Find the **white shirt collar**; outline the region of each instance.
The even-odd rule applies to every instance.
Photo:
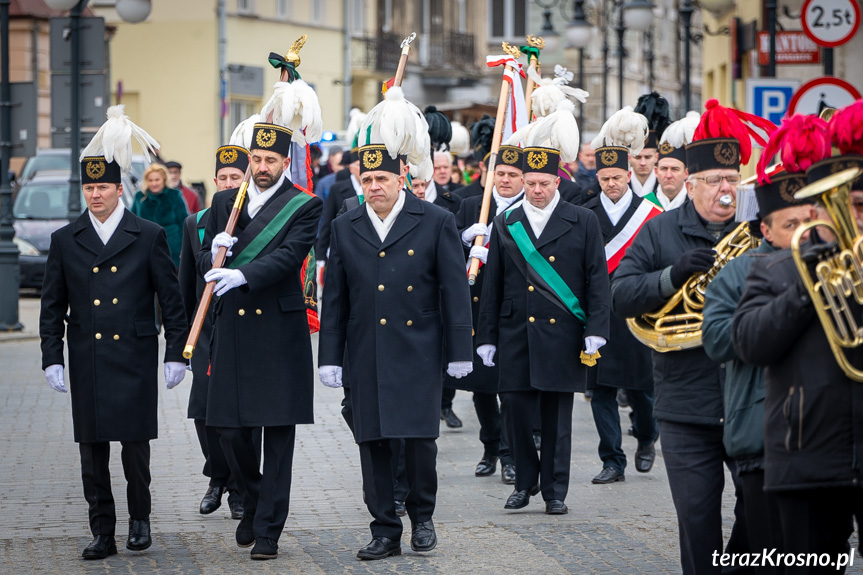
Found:
[[[428,202],[434,202],[438,195],[435,182],[432,178],[428,184],[425,193],[424,200]]]
[[[119,201],[113,212],[108,217],[104,223],[99,221],[88,209],[88,214],[96,232],[105,246],[116,230],[125,212],[125,206]]]
[[[668,198],[661,189],[661,188],[657,191],[656,196],[665,212],[678,208],[685,202],[687,195],[684,185],[674,198],[673,200]]]
[[[560,193],[556,189],[555,195],[546,207],[541,209],[534,206],[528,201],[523,202],[524,210],[535,236],[538,239],[542,233],[552,213],[560,201]]]
[[[498,215],[509,208],[513,204],[523,198],[523,190],[514,196],[512,197],[502,197],[494,186],[492,191],[496,206],[496,215]]]
[[[286,178],[286,173],[283,172],[278,181],[271,187],[265,190],[261,190],[251,181],[247,190],[249,197],[247,204],[247,209],[250,217],[253,219],[263,206],[282,185]]]
[[[652,192],[656,186],[657,182],[655,172],[652,171],[649,175],[644,184],[640,183],[637,176],[633,175],[630,181],[630,187],[637,196],[642,197]]]
[[[400,189],[399,196],[389,214],[383,220],[377,215],[368,202],[365,202],[367,214],[382,243],[395,223],[396,218],[403,208],[405,202],[406,192]]]
[[[616,226],[626,211],[632,203],[633,193],[631,189],[627,187],[627,190],[617,203],[613,203],[603,191],[600,196],[600,201],[607,215],[613,226]]]
[[[350,179],[355,192],[357,196],[362,197],[364,196],[361,184],[356,177],[352,174],[350,174]]]

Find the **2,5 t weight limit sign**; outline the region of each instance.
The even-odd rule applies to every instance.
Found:
[[[832,48],[848,42],[856,33],[860,25],[861,13],[857,0],[806,0],[802,8],[801,20],[804,31],[813,41],[826,48]]]

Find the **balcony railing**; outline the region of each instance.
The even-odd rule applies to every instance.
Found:
[[[431,70],[451,70],[461,72],[476,72],[474,36],[470,34],[452,33],[441,33],[443,34],[430,35],[426,42],[415,42],[412,47],[419,52],[418,57],[412,57],[410,62]],[[353,68],[370,70],[387,74],[394,75],[397,67],[400,54],[400,44],[403,38],[393,34],[381,34],[374,37],[355,37],[351,39],[351,63]],[[422,53],[427,49],[427,54]]]
[[[355,37],[351,39],[351,63],[353,68],[370,70],[387,73],[394,75],[397,67],[400,55],[400,45],[402,38],[392,34],[381,34],[375,37]]]
[[[429,39],[428,46],[429,52],[427,62],[428,68],[445,70],[450,69],[462,71],[476,71],[474,36],[470,34],[454,33],[433,34]]]

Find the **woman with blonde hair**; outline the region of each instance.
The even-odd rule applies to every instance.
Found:
[[[182,241],[182,229],[184,220],[189,214],[185,203],[179,190],[167,187],[168,177],[167,169],[163,165],[154,163],[145,169],[142,179],[143,184],[142,190],[137,192],[131,210],[135,215],[158,224],[165,229],[172,259],[178,267]]]

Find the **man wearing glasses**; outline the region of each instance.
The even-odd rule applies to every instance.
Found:
[[[710,119],[716,108],[725,112],[714,100],[709,102],[696,134],[702,137],[686,146],[686,163],[691,174],[686,180],[686,191],[691,201],[649,220],[635,238],[611,280],[612,312],[623,317],[637,317],[661,309],[691,276],[710,270],[715,260],[714,246],[736,227],[734,204],[740,179],[739,166],[749,160],[751,149],[747,127],[735,117],[737,124],[723,133],[709,133],[720,124]],[[733,461],[728,458],[723,446],[723,397],[724,365],[709,359],[702,346],[688,349],[652,353],[655,396],[654,415],[658,422],[662,453],[678,518],[682,573],[719,573],[720,567],[712,564],[713,551],[723,552],[721,502],[725,480],[724,461],[737,482]],[[732,530],[726,552],[747,551],[742,505],[738,502],[734,515],[741,519]]]

